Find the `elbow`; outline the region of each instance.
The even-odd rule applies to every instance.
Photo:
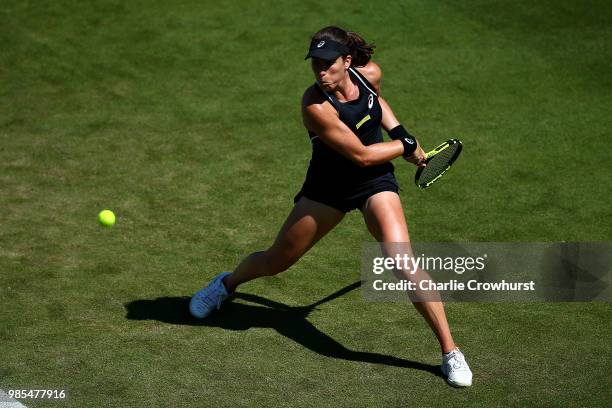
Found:
[[[358,166],[361,168],[371,166],[375,163],[372,162],[371,156],[366,153],[354,156],[353,158],[353,162]]]

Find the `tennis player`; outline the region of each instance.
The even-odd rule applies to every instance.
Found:
[[[368,229],[374,238],[380,243],[409,243],[409,233],[398,193],[399,189],[391,160],[401,157],[418,166],[425,166],[425,155],[417,140],[399,123],[386,101],[380,97],[381,69],[371,59],[374,46],[367,43],[359,34],[331,26],[322,29],[313,36],[306,59],[310,59],[316,82],[305,91],[302,100],[302,116],[312,144],[312,156],[302,188],[294,199],[295,204],[274,242],[267,250],[250,254],[233,271],[220,273],[205,287],[193,296],[190,303],[190,312],[194,317],[203,318],[220,307],[223,301],[241,284],[262,276],[271,276],[284,271],[294,264],[319,240],[336,226],[348,212],[357,209],[361,211]],[[462,387],[472,385],[472,374],[463,355],[453,341],[442,302],[436,301],[414,301],[414,305],[425,319],[439,340],[442,352],[442,371],[450,385]],[[392,140],[384,143],[381,128],[385,129]]]

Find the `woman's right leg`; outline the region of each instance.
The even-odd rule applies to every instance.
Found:
[[[344,213],[330,206],[302,197],[296,204],[282,227],[273,245],[265,251],[255,252],[244,258],[231,275],[226,276],[223,281],[225,287],[228,292],[233,292],[238,285],[262,276],[271,276],[283,272],[299,260],[301,256],[305,253],[320,239],[337,225],[344,218]]]

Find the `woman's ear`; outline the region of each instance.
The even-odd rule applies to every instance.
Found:
[[[348,69],[351,65],[352,60],[352,56],[350,54],[344,57],[343,58],[344,66],[347,71]]]

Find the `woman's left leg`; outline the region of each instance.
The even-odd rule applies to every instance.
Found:
[[[396,192],[386,191],[372,195],[365,203],[361,209],[368,229],[374,238],[380,243],[402,243],[402,248],[409,257],[413,257],[408,230],[400,199]],[[439,301],[413,301],[414,306],[423,316],[435,334],[440,344],[443,354],[456,349],[445,314],[443,303]]]

